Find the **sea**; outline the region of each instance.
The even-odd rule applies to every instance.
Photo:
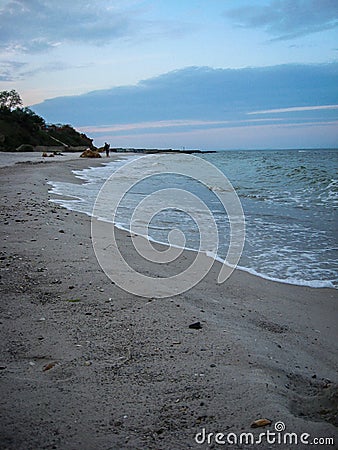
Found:
[[[195,156],[219,169],[231,183],[241,203],[245,221],[245,241],[238,268],[264,278],[285,283],[314,287],[338,288],[337,218],[338,196],[338,150],[325,149],[307,150],[271,150],[219,151],[212,153],[201,153]],[[219,241],[215,258],[225,260],[229,244],[229,222],[226,211],[217,197],[218,185],[206,185],[181,174],[169,173],[146,178],[134,183],[133,187],[124,196],[113,219],[114,225],[130,231],[134,210],[145,198],[164,188],[174,188],[191,192],[205,203],[217,225]],[[100,191],[107,179],[113,174],[116,186],[124,180],[119,179],[120,168],[141,157],[150,168],[154,163],[150,156],[121,154],[121,159],[104,162],[103,166],[74,171],[74,175],[83,182],[50,182],[53,201],[70,210],[85,213],[92,216],[95,202]],[[199,225],[184,207],[180,207],[178,198],[178,206],[159,211],[148,224],[147,237],[153,241],[168,243],[168,234],[174,229],[179,229],[184,234],[184,248],[199,250]],[[101,220],[112,221],[111,216],[95,208],[94,212]],[[179,158],[185,158],[184,154],[176,156],[179,166]]]

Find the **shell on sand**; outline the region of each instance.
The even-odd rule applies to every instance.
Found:
[[[270,425],[271,425],[272,421],[268,419],[264,418],[260,419],[258,419],[253,422],[252,421],[251,428],[256,428],[265,426]]]

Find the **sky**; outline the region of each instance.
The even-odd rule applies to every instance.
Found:
[[[0,0],[0,90],[17,89],[26,105],[45,118],[47,122],[68,123],[93,138],[97,146],[108,140],[112,147],[226,149],[338,147],[338,0],[90,0],[57,0]]]

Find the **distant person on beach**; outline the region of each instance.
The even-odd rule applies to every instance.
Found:
[[[106,157],[109,157],[110,155],[110,144],[109,144],[106,142],[105,141],[104,148],[104,149],[106,153]]]

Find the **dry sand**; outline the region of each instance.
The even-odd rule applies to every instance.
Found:
[[[3,239],[1,253],[1,353],[0,358],[1,402],[0,448],[15,450],[60,449],[64,450],[241,448],[280,449],[309,448],[309,445],[268,444],[264,439],[262,444],[249,445],[243,444],[197,444],[195,435],[205,429],[207,433],[236,433],[274,431],[274,423],[284,421],[287,432],[310,433],[309,443],[315,437],[334,437],[337,446],[337,291],[330,289],[314,289],[270,282],[237,270],[222,286],[216,283],[219,267],[217,262],[205,279],[188,292],[169,299],[140,298],[123,291],[106,277],[95,258],[90,237],[90,217],[67,211],[50,202],[48,181],[74,180],[71,170],[99,164],[106,160],[70,160],[60,163],[30,164],[26,163],[0,169],[2,194],[1,225]],[[258,418],[272,419],[272,426],[252,430],[249,425]],[[118,238],[128,253],[130,239],[126,233],[118,231]],[[197,321],[203,326],[200,330],[190,329],[188,325]],[[192,255],[186,252],[182,258],[188,262]],[[327,444],[310,448],[336,448]],[[144,264],[136,259],[134,264]]]
[[[57,155],[53,157],[47,156],[48,157],[43,157],[41,152],[0,152],[0,167],[13,166],[17,164],[28,163],[32,164],[45,163],[65,161],[72,160],[77,160],[82,152],[69,153],[63,152],[62,155]],[[50,156],[51,151],[46,153]]]

